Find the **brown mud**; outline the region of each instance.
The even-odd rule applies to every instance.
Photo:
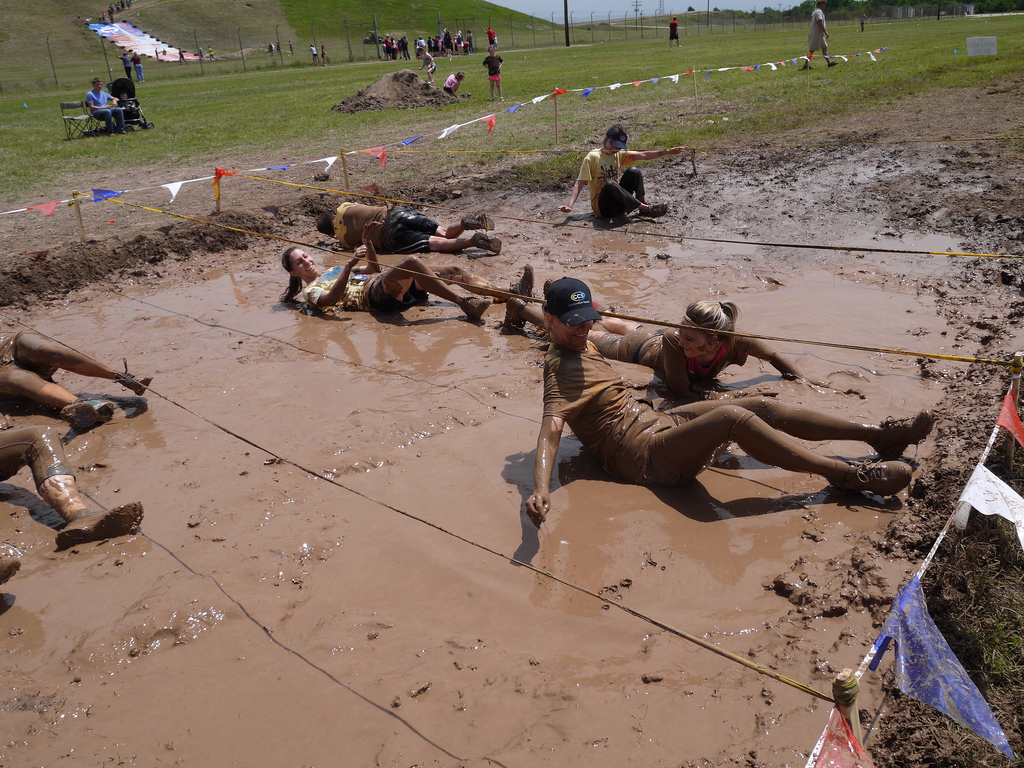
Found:
[[[997,143],[896,143],[897,119],[844,127],[841,146],[747,147],[720,151],[687,183],[688,160],[665,160],[644,166],[650,199],[670,202],[669,216],[611,228],[595,225],[582,200],[569,218],[555,212],[570,187],[540,192],[463,179],[431,194],[453,208],[430,211],[441,220],[484,209],[497,221],[503,253],[429,257],[428,264],[459,263],[503,286],[531,262],[540,280],[569,273],[589,281],[605,308],[672,321],[693,298],[718,297],[741,305],[741,328],[766,335],[909,350],[901,355],[780,342],[775,345],[828,388],[786,381],[755,361],[722,375],[723,398],[739,388],[873,422],[933,407],[937,429],[911,456],[918,473],[910,492],[889,502],[828,488],[819,479],[764,467],[733,449],[688,487],[644,489],[615,482],[567,435],[561,443],[550,519],[538,532],[520,512],[530,489],[541,398],[542,338],[501,331],[499,305],[474,324],[443,301],[399,315],[308,316],[276,302],[287,280],[277,258],[285,244],[125,209],[86,205],[87,247],[40,218],[7,223],[2,331],[31,326],[111,363],[126,358],[134,374],[156,376],[145,400],[63,371],[56,378],[75,392],[112,395],[120,408],[114,421],[67,441],[83,491],[105,508],[140,499],[147,510],[140,535],[54,552],[54,515],[32,495],[26,471],[0,487],[4,542],[24,566],[6,586],[0,621],[6,694],[0,764],[318,765],[461,766],[802,765],[828,719],[828,706],[509,561],[512,557],[826,691],[838,670],[859,665],[898,588],[918,564],[951,511],[995,420],[1007,381],[1005,368],[923,359],[916,351],[1004,359],[1024,347],[1024,272],[1019,261],[928,254],[949,251],[1021,253],[1020,149]],[[286,193],[232,180],[230,222],[286,238],[314,240],[314,214],[338,204],[337,195]],[[923,715],[883,713],[877,765],[925,764],[888,732]],[[980,93],[990,125],[1020,114],[1020,102]],[[622,374],[661,406],[664,393],[644,370],[622,364]],[[882,679],[868,673],[859,706],[871,717],[883,699]],[[12,423],[55,423],[43,409],[4,403]],[[864,444],[830,441],[814,446],[832,456],[868,457]],[[714,238],[796,244],[789,248],[721,243]],[[797,245],[856,245],[879,252],[828,250]],[[929,744],[929,761],[962,746]],[[322,264],[344,263],[345,254],[316,253]],[[939,99],[924,115],[958,108]]]
[[[461,96],[449,94],[441,88],[432,85],[412,70],[403,70],[386,74],[379,80],[331,108],[336,111],[347,114],[365,111],[379,111],[387,109],[413,109],[425,107],[439,107],[459,101]]]

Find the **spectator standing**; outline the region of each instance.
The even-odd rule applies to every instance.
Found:
[[[310,44],[310,50],[312,58],[312,62],[313,66],[318,66],[319,64],[318,52],[314,44]]]
[[[488,43],[488,47],[491,48],[497,49],[496,33],[489,25],[487,31]]]
[[[809,52],[804,65],[799,69],[804,70],[812,69],[809,64],[815,50],[821,50],[823,56],[826,60],[828,67],[837,65],[828,55],[828,48],[827,41],[829,34],[826,28],[824,9],[827,4],[827,0],[817,0],[815,9],[811,17],[808,48]]]
[[[670,39],[670,48],[674,41],[676,46],[680,45],[679,44],[678,29],[678,25],[677,18],[673,16],[673,18],[669,25]]]
[[[119,58],[123,65],[126,77],[130,80],[132,80],[132,64],[129,50],[124,50]]]
[[[503,101],[503,97],[501,83],[501,68],[503,63],[503,59],[497,55],[495,47],[493,45],[488,48],[488,55],[482,63],[488,70],[488,78],[490,85],[491,99],[495,100],[495,88],[497,87],[498,98]]]
[[[326,54],[325,45],[321,45],[321,61],[323,66],[326,67],[327,65],[327,58]]]
[[[137,52],[133,52],[131,58],[131,62],[134,68],[139,83],[144,82],[143,67],[141,58]]]

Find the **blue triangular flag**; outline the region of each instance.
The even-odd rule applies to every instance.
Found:
[[[507,112],[511,114],[518,110],[522,104],[516,104],[508,109]]]
[[[412,143],[421,138],[422,138],[422,135],[415,137],[404,140],[399,143],[402,145],[407,146]]]
[[[119,191],[115,191],[102,189],[91,189],[93,201],[98,203],[101,200],[115,197],[118,195],[122,194],[123,190]]]
[[[875,643],[870,669],[875,670],[890,641],[896,641],[895,675],[900,689],[906,694],[941,711],[963,726],[970,729],[1012,758],[1013,752],[1003,731],[994,717],[988,705],[955,656],[929,614],[919,579],[917,575],[898,592],[895,604]]]
[[[271,166],[265,169],[268,170],[285,170],[289,168],[291,166],[287,165],[282,165],[278,166]]]
[[[586,89],[581,93],[581,97],[586,97],[590,95],[590,94],[596,89],[592,87],[587,89]]]
[[[711,70],[709,69],[706,74],[704,78],[705,80],[709,78],[711,73]]]
[[[660,78],[656,77],[649,78],[651,83],[656,83],[658,82]]]

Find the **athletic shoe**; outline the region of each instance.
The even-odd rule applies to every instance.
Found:
[[[484,213],[478,213],[474,214],[467,214],[462,217],[461,221],[461,225],[464,229],[471,230],[483,230],[490,231],[494,229],[493,221]]]
[[[139,529],[143,515],[143,508],[140,502],[132,502],[107,511],[83,516],[67,524],[56,536],[57,549],[63,549],[89,542],[103,540],[136,533]]]
[[[646,214],[654,218],[665,216],[668,212],[668,207],[666,203],[655,203],[657,204],[650,205]]]
[[[832,67],[837,65],[837,62],[831,60],[827,60],[827,65],[828,67]]]
[[[0,584],[4,584],[18,572],[21,566],[21,564],[19,560],[11,558],[9,559],[5,558],[0,560]]]
[[[477,296],[470,296],[464,298],[460,306],[470,320],[479,320],[486,310],[490,305],[490,301],[485,298]]]
[[[523,274],[517,282],[511,284],[508,291],[514,296],[531,298],[533,296],[534,276],[534,272],[532,266],[528,264],[524,266]]]
[[[525,320],[521,317],[520,312],[527,305],[523,299],[514,297],[509,299],[506,303],[506,311],[503,326],[518,330],[522,330],[525,325]]]
[[[887,418],[880,426],[882,433],[878,438],[868,443],[882,460],[896,459],[903,455],[909,445],[918,443],[927,437],[934,425],[934,417],[930,411],[924,410],[911,418],[897,419]]]
[[[60,418],[76,429],[85,429],[112,420],[114,413],[114,407],[112,403],[99,400],[79,400],[61,409]]]
[[[897,493],[908,485],[912,478],[912,470],[910,466],[902,462],[896,461],[879,461],[877,462],[849,463],[849,473],[846,479],[833,483],[836,487],[847,490],[864,491],[882,496],[890,496]]]
[[[115,377],[115,381],[127,389],[131,390],[135,395],[140,396],[144,394],[152,380],[152,377],[138,378],[126,373],[117,373]]]
[[[496,255],[500,253],[502,245],[500,238],[488,235],[483,232],[475,232],[471,241],[472,245],[492,252]]]
[[[797,70],[800,71],[808,70],[812,69],[809,65],[809,63],[805,63],[804,66],[801,67]]]

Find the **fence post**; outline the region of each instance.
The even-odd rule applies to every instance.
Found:
[[[194,29],[194,38],[198,54],[201,71],[201,75],[205,74],[203,63],[202,50],[199,45],[195,27]]]
[[[511,42],[510,49],[514,47],[514,34],[513,17],[514,16],[510,15],[510,38]]]
[[[51,68],[53,72],[54,79],[57,86],[59,89],[59,82],[58,84],[55,68],[53,61],[52,54],[50,50],[49,39],[49,34],[46,39],[46,43],[49,57],[51,64]]]
[[[354,57],[351,44],[347,22],[347,20],[344,20],[344,26],[345,30],[346,38],[349,54],[349,60],[350,62],[354,61]]]
[[[240,26],[236,32],[237,34],[240,52],[243,64],[243,72],[247,71],[246,68],[246,63],[240,35]]]

